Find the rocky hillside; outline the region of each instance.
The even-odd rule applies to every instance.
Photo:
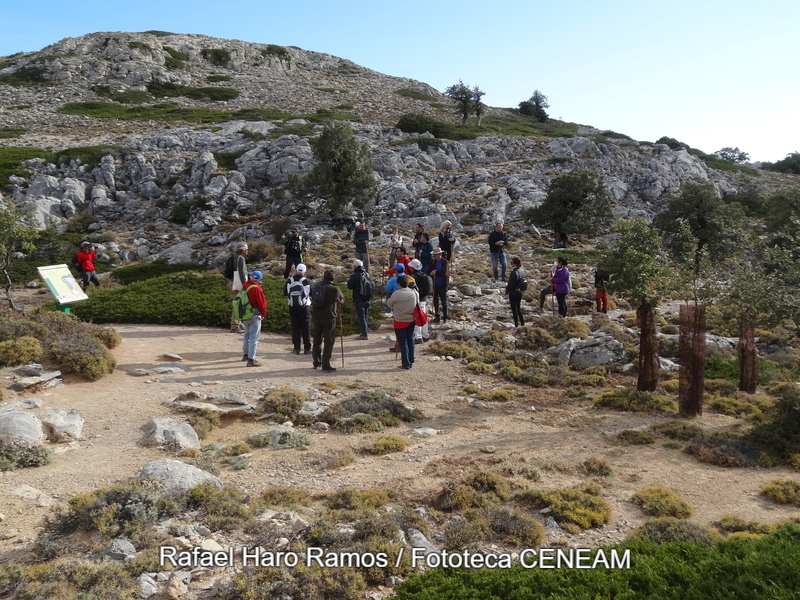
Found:
[[[437,141],[431,145],[391,127],[403,113],[416,112],[451,121],[454,115],[441,94],[424,83],[380,74],[333,56],[286,47],[163,32],[142,33],[98,33],[66,39],[35,53],[22,53],[0,59],[0,127],[17,128],[20,137],[0,140],[0,146],[26,146],[58,151],[78,146],[107,145],[108,149],[94,149],[95,159],[56,163],[47,153],[23,163],[27,176],[14,176],[4,192],[20,205],[32,207],[43,224],[49,217],[61,221],[88,211],[95,218],[94,230],[113,229],[130,252],[119,254],[123,261],[167,252],[181,242],[193,242],[170,252],[185,259],[210,260],[233,237],[266,238],[265,220],[293,212],[289,206],[273,201],[291,173],[309,173],[314,161],[308,138],[322,130],[318,120],[307,115],[327,115],[350,121],[359,138],[369,146],[380,189],[370,212],[377,223],[419,221],[434,229],[447,217],[456,227],[484,225],[496,219],[519,223],[522,211],[541,202],[552,178],[579,166],[599,172],[611,192],[618,217],[654,214],[662,197],[694,177],[712,181],[720,195],[731,196],[753,183],[769,192],[787,184],[778,174],[763,173],[758,177],[711,169],[685,150],[603,134],[591,127],[573,126],[578,135],[558,138],[488,135],[469,141]],[[214,126],[176,120],[200,107],[216,113]],[[113,112],[88,116],[67,103],[98,102]],[[323,237],[331,219],[317,215],[305,223]],[[170,119],[143,110],[169,101]],[[133,107],[143,111],[141,117],[120,119],[116,111]],[[262,111],[263,120],[253,120],[253,111]],[[509,111],[490,109],[496,116]]]

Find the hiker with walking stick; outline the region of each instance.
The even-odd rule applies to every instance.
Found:
[[[316,284],[312,289],[312,324],[313,332],[312,351],[313,367],[316,369],[321,367],[324,373],[332,373],[337,371],[330,363],[335,342],[336,328],[336,322],[339,311],[339,305],[345,301],[340,289],[334,283],[334,273],[329,270],[324,273],[322,282]]]

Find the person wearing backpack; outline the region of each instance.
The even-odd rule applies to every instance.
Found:
[[[235,298],[239,291],[243,289],[243,283],[248,280],[247,273],[246,257],[249,251],[249,248],[246,242],[240,242],[235,245],[233,253],[229,256],[224,265],[223,270],[223,275],[229,282],[229,286],[231,290],[231,297]],[[244,324],[236,318],[232,311],[231,318],[230,327],[231,333],[244,333]]]
[[[594,280],[596,304],[596,310],[600,313],[608,313],[608,305],[607,284],[610,278],[609,274],[603,269],[604,257],[600,257],[596,268],[594,271]]]
[[[83,241],[73,260],[73,266],[80,271],[81,286],[85,293],[88,289],[91,282],[97,287],[101,285],[95,269],[93,261],[97,260],[97,255],[94,247],[89,241]]]
[[[409,270],[414,281],[419,295],[419,304],[422,311],[425,312],[427,300],[430,296],[433,290],[433,281],[430,276],[422,271],[422,264],[418,259],[414,259],[409,264]],[[424,325],[415,327],[415,344],[428,342],[430,338],[429,331],[429,324],[425,323]]]
[[[524,321],[521,309],[522,296],[528,285],[524,272],[521,266],[521,261],[519,257],[515,256],[511,260],[512,270],[506,288],[506,293],[509,297],[515,327],[524,326]]]
[[[311,312],[311,283],[306,277],[306,266],[301,263],[296,266],[296,273],[285,283],[284,294],[288,300],[289,313],[292,330],[293,353],[299,355],[302,338],[305,355],[311,354],[310,330]]]
[[[363,267],[363,261],[355,259],[352,263],[354,269],[347,283],[347,288],[352,290],[353,300],[355,310],[356,318],[359,324],[360,334],[354,339],[359,340],[368,340],[368,312],[371,300],[374,293],[374,286],[368,274]]]
[[[336,321],[338,314],[338,305],[343,303],[344,299],[341,291],[334,283],[334,273],[329,270],[324,273],[322,282],[316,284],[312,289],[311,295],[312,301],[312,336],[313,340],[312,351],[313,367],[316,369],[321,367],[323,373],[334,373],[337,369],[330,364],[336,333]]]
[[[263,319],[266,315],[267,307],[267,300],[261,286],[263,276],[260,271],[254,271],[243,285],[242,290],[246,295],[253,312],[253,316],[242,320],[244,326],[243,353],[242,361],[246,361],[246,367],[258,367],[263,365],[255,358]]]
[[[395,334],[401,357],[401,364],[397,368],[409,370],[413,367],[415,353],[414,336],[415,327],[414,310],[419,301],[419,296],[416,290],[409,286],[409,278],[405,275],[399,275],[398,280],[398,290],[387,300],[387,304],[393,312]]]
[[[299,233],[298,229],[293,229],[288,239],[284,233],[281,237],[281,244],[285,245],[286,262],[284,274],[284,278],[288,278],[292,268],[304,262],[303,255],[306,246],[305,239]]]

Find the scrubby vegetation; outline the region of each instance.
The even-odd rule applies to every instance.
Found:
[[[673,399],[663,396],[657,396],[631,388],[618,388],[601,394],[593,399],[595,406],[623,411],[636,412],[675,412],[677,407]]]
[[[609,522],[611,514],[611,507],[605,500],[576,489],[552,489],[545,491],[532,490],[521,494],[521,499],[533,508],[538,510],[546,508],[550,509],[549,513],[563,528],[572,533],[577,533],[583,530],[603,525]]]
[[[657,486],[644,488],[635,493],[631,499],[635,503],[641,507],[644,512],[653,517],[671,517],[685,519],[692,515],[692,507],[686,502],[676,495],[674,491],[664,487]]]
[[[781,480],[775,479],[761,489],[761,494],[774,502],[781,504],[788,504],[800,507],[800,482],[789,480]]]
[[[345,432],[365,432],[378,430],[385,426],[395,426],[405,422],[409,422],[425,418],[421,411],[409,408],[401,402],[387,394],[374,391],[365,390],[326,409],[319,419],[330,424],[333,429]]]

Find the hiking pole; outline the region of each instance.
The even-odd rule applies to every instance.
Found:
[[[553,317],[555,314],[555,286],[553,286],[551,296],[551,306]]]
[[[339,314],[339,325],[340,339],[341,347],[342,367],[346,366],[345,365],[344,358],[343,332],[342,317],[342,312],[340,309]]]

